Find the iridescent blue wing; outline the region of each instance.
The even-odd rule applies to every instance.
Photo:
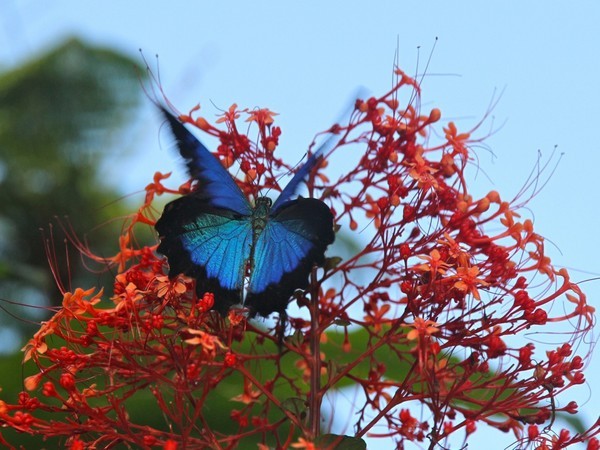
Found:
[[[222,216],[218,213],[205,213],[194,221],[184,225],[184,231],[180,236],[183,246],[189,251],[190,259],[194,264],[204,267],[207,278],[216,278],[223,289],[236,290],[241,288],[243,276],[243,267],[250,254],[250,250],[252,231],[251,224],[247,221],[241,221]]]
[[[241,216],[230,210],[213,207],[205,198],[192,193],[168,204],[155,227],[161,239],[157,251],[168,258],[170,268],[169,275],[174,276],[183,273],[196,279],[196,289],[200,297],[206,292],[215,293],[215,308],[225,314],[230,306],[241,302],[246,261],[250,258],[252,242],[252,225],[249,217]]]
[[[274,215],[284,204],[292,199],[297,192],[300,184],[304,181],[312,169],[322,161],[325,153],[329,151],[333,146],[337,139],[335,134],[331,134],[319,147],[316,151],[298,171],[284,188],[271,208]]]
[[[251,275],[245,305],[258,314],[266,316],[273,312],[284,312],[295,289],[305,289],[308,284],[308,277],[314,264],[323,264],[325,249],[334,241],[333,216],[328,206],[319,200],[301,197],[295,200],[287,202],[277,211],[273,212],[254,246]]]
[[[293,177],[280,194],[271,208],[274,214],[288,201],[295,195],[301,182],[303,182],[312,169],[322,160],[322,148],[321,148],[307,160],[307,161]]]
[[[185,161],[190,175],[199,181],[198,194],[204,195],[212,206],[229,209],[243,215],[250,215],[252,208],[248,201],[232,177],[213,154],[193,135],[184,127],[182,123],[165,109],[161,108],[176,139],[178,149]]]
[[[245,272],[249,259],[251,264],[250,278],[245,303],[253,314],[268,315],[272,312],[284,312],[291,296],[296,289],[303,289],[307,286],[309,274],[314,264],[322,264],[326,247],[334,241],[333,216],[328,207],[320,200],[299,198],[291,201],[299,185],[322,158],[322,150],[317,151],[295,175],[279,196],[259,233],[257,224],[253,224],[253,209],[234,180],[215,157],[171,114],[162,109],[177,140],[178,148],[187,165],[190,175],[199,181],[197,190],[168,204],[155,226],[161,240],[157,251],[168,257],[170,277],[183,273],[196,279],[196,290],[199,296],[208,291],[215,294],[215,309],[225,314],[230,306],[242,302]]]

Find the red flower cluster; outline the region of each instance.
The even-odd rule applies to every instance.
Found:
[[[248,321],[241,311],[232,310],[226,318],[210,310],[216,300],[210,292],[196,299],[192,279],[166,277],[165,261],[149,247],[135,247],[134,231],[140,226],[153,226],[158,212],[153,206],[156,195],[188,193],[193,187],[189,182],[174,191],[163,184],[167,176],[158,174],[147,188],[145,202],[120,237],[120,252],[109,261],[117,270],[113,295],[81,289],[65,293],[62,308],[40,328],[24,349],[26,361],[32,361],[38,369],[25,380],[25,389],[14,402],[0,401],[0,422],[4,427],[49,438],[60,436],[68,449],[107,448],[119,444],[140,448],[329,448],[356,445],[364,436],[392,438],[400,449],[408,441],[430,449],[467,439],[483,425],[514,433],[521,449],[558,449],[586,441],[588,449],[599,449],[600,421],[584,433],[552,430],[556,413],[576,414],[577,404],[560,401],[564,392],[585,382],[583,371],[588,354],[575,355],[594,323],[594,311],[565,269],[556,270],[544,253],[544,239],[534,232],[532,221],[520,219],[516,206],[493,191],[478,200],[467,191],[466,171],[471,158],[471,133],[460,133],[451,121],[439,135],[432,132],[442,116],[438,108],[422,115],[417,82],[398,70],[396,87],[382,97],[357,101],[347,125],[336,125],[326,133],[336,135],[323,166],[339,156],[353,165],[309,180],[309,191],[332,207],[341,234],[356,244],[339,249],[344,258],[329,258],[323,271],[314,271],[309,289],[296,300],[306,314],[290,318],[283,343],[262,321]],[[254,197],[263,189],[279,190],[279,177],[293,169],[275,156],[281,133],[270,110],[240,110],[234,105],[217,120],[223,130],[201,117],[181,116],[182,120],[220,139],[216,154],[226,167],[236,164],[245,179],[237,180],[246,194]],[[352,385],[362,391],[347,419],[354,421],[348,436],[325,434],[330,421],[322,399]],[[527,331],[564,331],[564,345],[539,349],[520,335]],[[258,140],[240,132],[237,125],[242,116],[258,128]],[[404,108],[397,102],[398,92],[408,90],[414,100]]]

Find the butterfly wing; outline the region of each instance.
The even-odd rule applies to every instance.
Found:
[[[285,187],[273,205],[272,212],[275,213],[284,206],[286,202],[290,200],[297,193],[300,183],[303,182],[312,169],[322,161],[324,157],[324,154],[331,150],[337,140],[335,135],[331,134],[319,147],[316,151],[299,170]]]
[[[243,215],[250,215],[252,209],[247,199],[231,176],[216,157],[193,135],[184,127],[182,123],[165,109],[161,108],[175,137],[179,151],[186,163],[190,175],[199,181],[198,193],[204,195],[212,206],[232,210]]]
[[[274,214],[292,197],[296,194],[299,186],[310,172],[323,158],[321,148],[316,153],[311,156],[307,161],[293,177],[283,190],[271,208]]]
[[[328,207],[320,200],[299,198],[291,201],[299,185],[322,158],[322,150],[317,151],[295,175],[284,189],[272,208],[262,232],[254,234],[252,220],[252,207],[234,180],[215,157],[172,115],[163,109],[176,140],[180,153],[186,162],[190,175],[200,182],[197,190],[168,204],[155,226],[161,239],[157,251],[168,257],[170,267],[169,276],[183,273],[196,279],[198,295],[212,291],[215,295],[215,308],[225,314],[231,305],[241,303],[246,263],[251,257],[253,265],[245,303],[253,312],[266,316],[273,312],[284,312],[294,290],[307,288],[309,274],[314,264],[322,264],[326,247],[334,241],[333,216]]]
[[[157,251],[167,257],[170,265],[169,275],[174,276],[183,273],[196,279],[198,296],[210,291],[215,294],[215,308],[225,314],[231,305],[241,303],[245,264],[250,256],[252,241],[252,225],[250,219],[239,215],[229,210],[214,207],[203,197],[191,194],[168,204],[155,226],[161,238]]]
[[[324,260],[324,253],[328,245],[334,241],[333,216],[328,206],[319,200],[301,197],[295,200],[287,202],[271,215],[255,244],[253,255],[253,264],[247,297],[245,303],[251,310],[266,317],[273,312],[284,312],[295,289],[305,289],[308,284],[308,277],[314,264],[322,264]]]

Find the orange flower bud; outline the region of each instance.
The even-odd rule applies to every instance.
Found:
[[[438,108],[433,108],[430,113],[428,121],[428,123],[434,123],[440,120],[441,116],[441,110]]]
[[[490,202],[495,203],[500,203],[501,201],[500,196],[498,192],[494,190],[489,192],[486,197],[488,198]]]
[[[460,212],[465,213],[468,211],[468,207],[469,205],[466,201],[462,200],[458,202],[457,203],[457,210]]]
[[[208,122],[202,117],[198,117],[195,121],[195,125],[200,129],[204,131],[206,131],[210,129],[211,128]]]
[[[483,198],[477,202],[477,205],[475,211],[479,213],[480,213],[484,212],[488,210],[490,205],[490,200],[486,197]]]

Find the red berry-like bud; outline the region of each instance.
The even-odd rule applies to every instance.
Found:
[[[403,260],[407,260],[412,254],[412,253],[411,249],[409,245],[405,243],[404,243],[400,245],[400,256]]]
[[[228,352],[225,354],[224,361],[224,365],[227,367],[232,367],[236,365],[237,361],[237,359],[236,355],[230,352]]]

